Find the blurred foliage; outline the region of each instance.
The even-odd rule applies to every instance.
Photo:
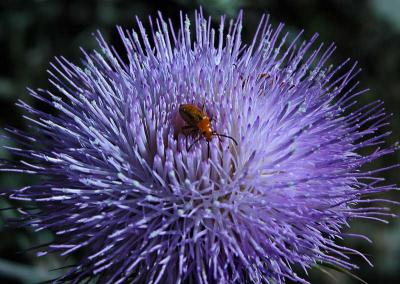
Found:
[[[371,92],[359,99],[364,103],[379,99],[385,100],[388,113],[395,113],[390,122],[394,133],[387,141],[388,145],[400,139],[400,79],[400,2],[396,0],[357,0],[353,1],[335,0],[300,0],[296,1],[284,0],[227,0],[123,1],[119,0],[89,1],[68,0],[58,1],[2,0],[0,4],[0,45],[1,63],[0,74],[1,128],[11,125],[24,129],[25,125],[20,112],[15,106],[16,100],[21,99],[41,107],[26,94],[25,86],[49,88],[47,69],[54,55],[62,55],[79,64],[80,52],[78,46],[88,50],[97,47],[91,33],[99,29],[110,43],[121,49],[115,25],[120,25],[127,28],[134,26],[134,14],[145,20],[149,14],[154,16],[159,9],[166,17],[170,17],[176,24],[179,10],[193,15],[193,11],[201,5],[207,14],[214,16],[216,22],[222,12],[232,17],[241,9],[245,11],[244,40],[249,41],[262,14],[269,12],[273,23],[285,22],[288,29],[294,33],[304,28],[306,38],[318,31],[321,41],[328,43],[334,41],[339,47],[332,59],[332,63],[338,63],[349,57],[357,59],[364,70],[359,77],[363,86],[371,88]],[[9,227],[4,220],[18,216],[14,210],[2,210],[0,214],[0,283],[34,283],[55,277],[58,272],[49,270],[68,264],[71,260],[60,259],[56,256],[36,257],[35,252],[24,252],[24,250],[51,241],[53,235],[49,232],[36,232],[23,228]],[[356,221],[352,223],[351,231],[364,233],[374,241],[373,245],[362,241],[351,239],[344,241],[368,255],[376,266],[372,269],[359,257],[352,257],[361,269],[353,273],[370,283],[395,283],[400,277],[400,220],[393,220],[390,225]],[[315,268],[311,272],[312,283],[358,283],[355,278],[328,268]],[[8,190],[31,182],[31,178],[3,173],[0,178],[1,190]],[[400,152],[373,163],[370,167],[384,167],[400,162]],[[389,184],[400,184],[398,169],[382,173]],[[0,208],[19,205],[0,199]],[[400,200],[395,192],[380,196]],[[10,155],[0,148],[0,157],[10,159]],[[0,144],[12,145],[12,141],[0,138]]]

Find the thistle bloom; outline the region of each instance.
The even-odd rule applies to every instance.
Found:
[[[381,101],[357,108],[355,99],[366,91],[357,89],[358,82],[353,82],[359,70],[347,60],[335,69],[325,64],[336,47],[314,46],[317,36],[299,44],[301,33],[286,45],[287,34],[282,34],[283,24],[274,29],[263,16],[253,41],[248,46],[241,42],[242,14],[225,26],[223,16],[217,32],[201,13],[197,13],[193,30],[188,19],[181,14],[180,29],[176,30],[160,16],[151,23],[150,38],[139,19],[137,30],[129,31],[117,28],[127,53],[121,56],[97,34],[101,51],[84,52],[84,64],[80,67],[61,57],[50,72],[55,91],[29,90],[30,95],[54,108],[56,115],[43,112],[21,101],[18,105],[32,115],[26,117],[33,129],[32,133],[9,129],[21,144],[9,150],[23,158],[17,165],[3,164],[2,169],[47,177],[43,181],[11,192],[9,198],[36,203],[40,211],[22,211],[26,216],[24,224],[38,230],[49,229],[55,233],[55,241],[37,254],[55,253],[65,256],[78,251],[82,252],[79,262],[56,281],[77,283],[92,278],[99,283],[282,283],[286,280],[308,283],[295,273],[293,267],[306,271],[316,263],[326,263],[346,269],[355,269],[346,253],[363,255],[352,249],[337,245],[336,240],[346,236],[367,237],[343,233],[352,218],[380,219],[391,215],[385,208],[372,205],[375,200],[367,195],[392,190],[392,186],[381,185],[375,174],[383,169],[362,172],[359,167],[395,150],[376,148],[389,133],[377,132],[387,123]],[[182,130],[183,121],[178,112],[179,106],[188,103],[197,106],[213,119],[211,125],[214,131],[233,137],[236,141],[212,136],[209,155],[206,142],[203,138],[188,151],[187,145],[202,135],[186,136]]]

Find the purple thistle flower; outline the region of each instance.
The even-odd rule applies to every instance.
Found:
[[[298,44],[302,33],[286,46],[287,34],[282,35],[283,25],[272,28],[266,17],[262,18],[253,42],[245,47],[241,40],[242,14],[226,26],[224,16],[217,32],[200,13],[196,13],[193,42],[189,20],[182,15],[178,32],[161,16],[151,24],[150,38],[140,20],[136,31],[118,30],[126,49],[126,61],[98,33],[96,37],[103,52],[84,53],[83,67],[76,66],[62,57],[56,59],[50,79],[56,91],[29,90],[30,95],[56,109],[57,115],[47,114],[21,101],[17,104],[32,115],[27,118],[34,132],[29,133],[8,129],[20,142],[20,147],[7,148],[22,159],[17,165],[4,164],[0,170],[45,176],[42,182],[9,193],[9,198],[36,203],[41,212],[22,211],[26,216],[24,224],[37,230],[49,229],[56,234],[55,241],[38,254],[56,253],[64,256],[83,250],[79,263],[55,281],[76,283],[93,278],[99,283],[246,283],[281,283],[289,280],[306,283],[291,267],[301,267],[305,272],[316,263],[325,263],[351,270],[355,268],[346,254],[354,252],[367,260],[361,252],[337,244],[336,240],[346,236],[367,237],[343,233],[350,219],[359,218],[377,220],[391,215],[385,207],[370,205],[379,200],[367,195],[392,190],[393,186],[383,185],[375,174],[385,169],[359,171],[363,165],[392,152],[395,148],[376,148],[390,132],[378,132],[386,124],[386,116],[380,101],[357,108],[355,99],[367,90],[357,90],[358,82],[353,81],[359,70],[347,60],[335,69],[325,64],[335,49],[334,45],[313,49],[317,36]],[[214,131],[234,138],[238,145],[228,138],[212,136],[209,156],[206,140],[202,138],[189,151],[186,145],[202,135],[186,136],[182,130],[183,121],[178,111],[180,105],[189,103],[205,109]],[[369,154],[360,155],[359,150],[365,148]]]

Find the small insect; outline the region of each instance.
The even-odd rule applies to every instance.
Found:
[[[268,73],[262,73],[258,75],[257,80],[268,79],[272,76]],[[240,75],[239,77],[242,82],[242,88],[244,88],[247,82],[247,78],[246,80],[243,75]]]
[[[225,137],[230,139],[237,145],[238,145],[237,141],[233,137],[215,132],[210,125],[212,120],[205,111],[204,104],[202,109],[192,104],[183,104],[179,106],[179,113],[182,118],[186,123],[187,125],[183,126],[182,129],[183,130],[189,131],[190,134],[199,135],[201,136],[193,142],[187,149],[188,152],[193,145],[200,141],[203,137],[207,141],[208,145],[208,158],[210,155],[210,147],[209,143],[213,136],[217,136],[220,140],[220,137]]]

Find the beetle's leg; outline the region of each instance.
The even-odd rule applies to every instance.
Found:
[[[208,149],[208,160],[210,157],[210,143],[211,142],[207,141]]]
[[[188,151],[188,136],[193,135],[195,135],[198,131],[198,129],[190,126],[186,126],[185,129],[189,129],[190,131],[188,133],[184,133],[186,142],[186,148]],[[183,126],[182,129],[183,131]]]
[[[200,137],[193,142],[190,146],[191,147],[187,148],[187,152],[189,152],[193,145],[195,144],[203,138],[201,135]]]
[[[185,125],[181,127],[181,130],[184,135],[185,135],[186,145],[186,149],[188,149],[188,136],[191,135],[195,134],[198,130],[197,128],[191,125]]]

